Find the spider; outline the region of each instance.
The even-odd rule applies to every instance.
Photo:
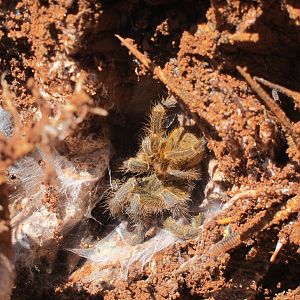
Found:
[[[145,234],[152,224],[154,219],[157,221],[159,216],[168,216],[168,223],[171,217],[175,222],[178,218],[186,218],[188,214],[188,202],[191,200],[190,195],[194,186],[193,182],[201,177],[197,167],[204,156],[204,138],[199,139],[193,134],[187,131],[181,126],[174,129],[169,132],[164,128],[164,124],[166,116],[166,110],[162,104],[157,104],[152,108],[150,116],[150,123],[146,131],[145,137],[141,141],[140,148],[135,157],[131,157],[123,163],[122,170],[131,176],[109,199],[107,205],[111,215],[114,217],[126,216],[130,224],[134,225],[134,229],[137,236],[137,241],[141,242],[145,239]]]

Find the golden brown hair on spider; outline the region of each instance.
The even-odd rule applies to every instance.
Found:
[[[128,159],[123,163],[122,169],[128,178],[108,200],[107,205],[110,212],[113,217],[126,218],[131,226],[135,227],[135,232],[137,236],[137,242],[144,241],[145,234],[152,224],[154,219],[156,221],[170,217],[176,219],[183,217],[188,217],[188,202],[191,201],[191,193],[194,186],[193,182],[200,179],[199,164],[203,158],[204,154],[204,139],[197,137],[180,126],[168,132],[164,126],[167,113],[166,110],[162,104],[156,104],[151,111],[149,124],[142,139],[139,150],[135,156]]]

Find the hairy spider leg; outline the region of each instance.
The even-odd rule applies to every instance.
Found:
[[[148,193],[145,193],[141,194],[141,199],[140,204],[142,208],[145,215],[149,216],[158,215],[162,213],[163,211],[167,209],[166,203],[156,196]]]
[[[109,201],[108,204],[109,210],[112,216],[115,217],[120,215],[124,211],[124,207],[127,202],[128,202],[129,198],[135,187],[137,183],[135,178],[130,178],[120,187],[114,195]]]
[[[183,127],[178,127],[180,128],[176,128],[169,133],[166,138],[164,150],[165,152],[169,152],[178,147],[179,142],[182,137],[182,135],[184,131]]]
[[[140,205],[145,213],[146,214],[151,215],[155,214],[157,215],[162,213],[167,210],[173,212],[178,216],[183,216],[185,211],[187,210],[187,205],[186,203],[189,199],[187,192],[178,188],[170,187],[166,188],[161,180],[154,174],[153,175],[146,177],[141,184],[136,190],[137,190],[140,196]]]
[[[161,104],[156,104],[152,109],[150,119],[150,129],[149,127],[150,133],[156,134],[159,134],[163,132],[163,123],[165,118],[166,112],[164,108]]]
[[[179,170],[173,169],[169,167],[166,171],[167,179],[172,180],[178,180],[191,181],[196,180],[200,178],[200,173],[196,169],[184,170]]]
[[[125,172],[129,172],[141,174],[146,172],[149,171],[150,167],[149,163],[145,160],[147,159],[141,155],[136,156],[138,157],[131,158],[125,161],[122,168]]]
[[[142,141],[142,144],[141,149],[149,158],[150,159],[160,151],[163,141],[163,134],[150,134],[150,135],[145,137]]]
[[[167,153],[165,153],[165,157],[169,160],[171,164],[178,165],[183,165],[183,163],[186,167],[190,167],[193,166],[197,164],[202,160],[204,153],[204,139],[197,139],[193,134],[189,133],[185,133],[178,146],[178,148],[174,149],[171,151]]]
[[[162,200],[164,200],[166,207],[172,214],[175,219],[186,216],[188,211],[188,207],[187,202],[191,200],[188,193],[182,190],[176,189],[178,188],[169,187],[168,188],[164,188],[160,193],[159,195]]]
[[[147,131],[147,135],[142,141],[141,150],[146,154],[151,157],[159,152],[162,144],[162,142],[165,132],[163,125],[166,113],[165,109],[161,104],[157,104],[152,108],[150,118],[150,123],[149,128]]]
[[[152,214],[159,214],[161,213],[168,208],[165,202],[166,201],[163,201],[159,195],[159,193],[163,188],[163,184],[158,178],[155,174],[153,174],[143,179],[141,183],[139,188],[137,190],[141,197],[140,200],[140,204],[143,208],[143,211],[149,215]]]
[[[135,225],[135,232],[138,238],[134,241],[137,243],[141,242],[144,240],[146,217],[146,213],[143,209],[143,208],[141,204],[141,195],[137,193],[134,193],[132,199],[131,197],[130,205],[127,211],[128,216],[129,214],[129,218]]]

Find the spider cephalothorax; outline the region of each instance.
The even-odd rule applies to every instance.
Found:
[[[129,220],[135,227],[136,234],[140,240],[143,240],[145,233],[155,218],[160,215],[170,214],[172,218],[176,219],[187,216],[188,210],[188,203],[193,186],[193,182],[200,177],[198,166],[203,157],[204,149],[204,138],[199,139],[193,134],[185,131],[183,127],[178,127],[168,132],[164,129],[164,123],[166,115],[166,111],[162,104],[157,104],[152,109],[150,117],[150,124],[146,131],[146,136],[142,139],[140,148],[135,157],[130,158],[124,162],[122,169],[131,176],[116,192],[108,201],[108,207],[112,216],[116,217],[124,215],[128,216]]]

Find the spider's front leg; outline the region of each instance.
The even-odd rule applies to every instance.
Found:
[[[125,161],[122,169],[126,172],[130,172],[140,174],[150,171],[150,164],[154,156],[160,151],[163,141],[164,131],[163,124],[166,113],[164,107],[160,104],[158,104],[153,107],[151,112],[149,129],[147,129],[148,133],[146,137],[142,141],[140,150],[136,156]]]
[[[150,117],[150,127],[149,129],[150,133],[155,134],[159,134],[163,132],[164,130],[164,121],[166,114],[165,108],[160,104],[156,104],[152,109]]]
[[[166,114],[166,112],[164,108],[161,104],[158,104],[153,107],[151,111],[149,128],[147,130],[147,134],[145,138],[143,139],[141,147],[141,151],[145,153],[148,157],[152,157],[156,155],[160,151],[165,133],[164,126],[164,121]]]

